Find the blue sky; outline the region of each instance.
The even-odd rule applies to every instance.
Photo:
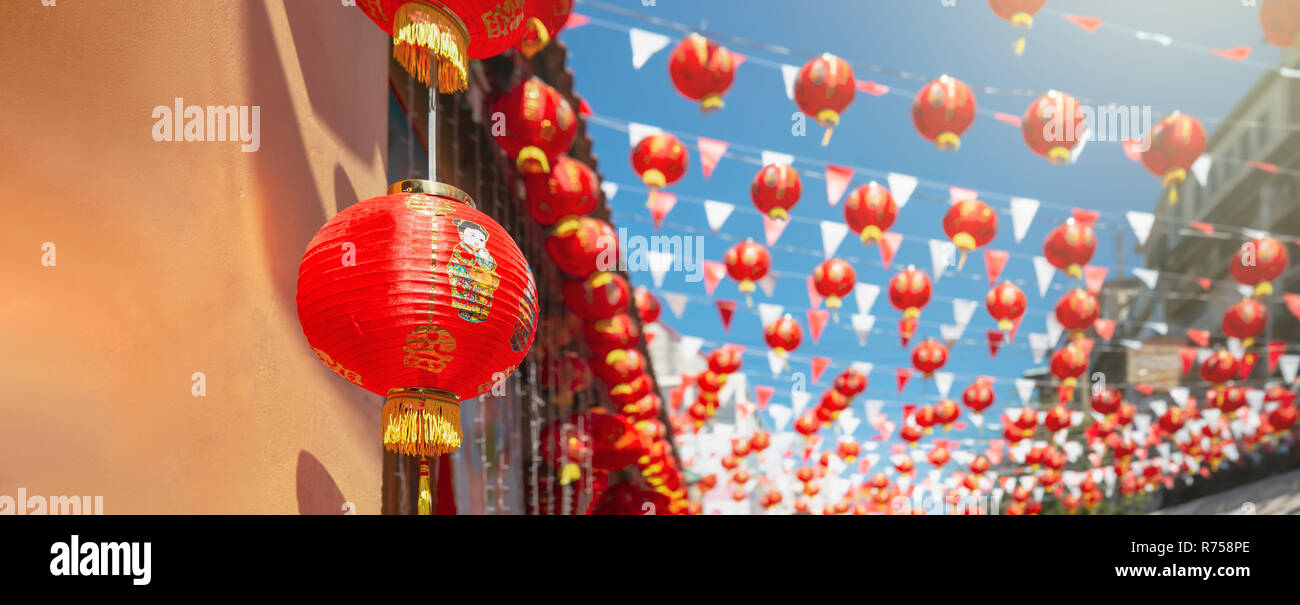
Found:
[[[637,0],[608,0],[643,15],[793,49],[793,56],[728,45],[756,59],[801,65],[815,53],[833,52],[855,66],[874,65],[931,77],[947,73],[972,85],[1043,92],[1055,88],[1082,98],[1151,106],[1157,114],[1177,110],[1203,117],[1223,117],[1263,72],[1257,64],[1276,65],[1279,51],[1262,43],[1257,11],[1236,0],[1050,0],[1029,34],[1025,56],[1017,57],[1010,48],[1019,32],[993,14],[984,0],[880,0],[821,0],[795,3],[775,0],[658,0],[650,7]],[[1127,268],[1141,264],[1130,252],[1137,242],[1122,220],[1124,210],[1150,211],[1161,194],[1159,179],[1125,157],[1117,143],[1090,142],[1077,164],[1053,167],[1026,147],[1019,129],[980,114],[955,153],[943,153],[915,132],[910,117],[911,96],[922,83],[858,69],[859,80],[872,80],[910,94],[875,97],[859,92],[828,147],[820,146],[821,128],[811,123],[808,137],[791,136],[791,113],[798,110],[785,95],[780,71],[752,62],[741,65],[722,111],[706,115],[675,91],[667,74],[667,59],[680,32],[610,12],[580,1],[575,11],[600,20],[669,35],[675,41],[634,71],[627,32],[596,24],[563,33],[577,90],[600,116],[657,125],[663,128],[829,162],[895,172],[991,193],[985,200],[999,212],[999,237],[989,246],[1013,253],[1002,277],[1021,283],[1030,307],[1014,345],[991,360],[984,345],[956,344],[946,370],[958,373],[952,394],[955,399],[976,374],[999,376],[997,409],[1019,404],[1010,380],[1034,365],[1024,335],[1039,331],[1068,280],[1058,273],[1046,298],[1039,297],[1029,256],[1040,254],[1046,232],[1066,218],[1070,205],[1101,210],[1103,227],[1095,264],[1115,268],[1117,237],[1123,238]],[[811,390],[815,401],[839,369],[856,360],[875,363],[869,390],[854,402],[880,398],[894,421],[903,402],[933,403],[937,391],[915,378],[902,395],[896,392],[893,367],[910,365],[910,350],[901,348],[894,330],[900,316],[883,293],[873,309],[879,330],[863,348],[847,324],[853,301],[815,345],[807,335],[805,276],[822,260],[820,232],[814,222],[792,222],[776,245],[806,248],[809,254],[775,250],[772,269],[785,276],[772,298],[756,292],[755,301],[787,305],[806,330],[791,370],[809,372],[803,357],[829,356],[834,364]],[[762,226],[747,193],[757,166],[724,158],[709,180],[700,174],[698,152],[688,142],[692,155],[689,175],[669,189],[681,196],[732,202],[738,207],[718,237],[706,236],[704,258],[717,261],[736,238],[762,240]],[[850,233],[836,256],[865,259],[855,265],[859,280],[885,286],[889,276],[909,264],[929,270],[930,253],[922,238],[945,239],[941,225],[944,191],[921,186],[892,229],[906,236],[890,270],[878,266],[879,252],[861,245]],[[701,283],[687,283],[685,274],[669,272],[661,289],[693,297],[680,320],[665,309],[662,321],[680,333],[766,352],[757,313],[747,311],[733,281],[724,279],[714,297],[742,301],[729,333],[724,331]],[[938,282],[913,346],[928,336],[938,338],[938,323],[952,323],[952,297],[981,301],[964,338],[979,340],[996,325],[982,306],[988,288],[982,256],[976,252],[960,273],[951,268]],[[1108,28],[1089,34],[1050,11],[1081,14],[1203,47],[1255,46],[1249,64],[1232,62],[1174,46],[1166,47]],[[630,165],[627,133],[594,124],[589,129],[605,180],[628,185],[640,184]],[[616,225],[632,235],[652,235],[643,192],[624,190],[610,202]],[[843,221],[843,205],[827,205],[824,180],[803,178],[804,194],[793,214],[815,220]],[[667,219],[661,235],[709,233],[702,204],[681,201]],[[1035,198],[1045,202],[1023,242],[1014,242],[1006,195]],[[762,356],[748,355],[744,365],[752,383],[777,386],[773,403],[789,403],[789,375],[774,380]],[[977,93],[980,108],[1021,116],[1032,96]],[[653,286],[648,272],[633,274],[635,285]],[[859,174],[850,189],[871,180]],[[860,439],[871,433],[865,424],[857,430]],[[803,163],[800,170],[820,170],[816,164]]]

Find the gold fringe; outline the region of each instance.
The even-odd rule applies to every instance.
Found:
[[[435,457],[460,449],[462,441],[459,400],[452,394],[440,391],[428,390],[419,391],[394,389],[387,398],[382,412],[383,440],[387,450],[410,456]]]
[[[400,9],[394,19],[393,36],[393,57],[407,72],[427,86],[431,86],[435,70],[437,88],[440,93],[448,94],[467,90],[468,57],[467,52],[468,36],[458,19],[433,6],[410,2]]]
[[[421,457],[419,464],[419,484],[418,507],[418,515],[432,515],[432,495],[430,487],[430,477],[429,464],[427,458]]]

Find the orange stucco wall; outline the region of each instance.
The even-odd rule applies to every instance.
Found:
[[[379,398],[333,376],[307,347],[295,315],[296,268],[308,240],[329,216],[348,203],[384,192],[387,100],[387,39],[360,11],[337,0],[57,0],[53,7],[36,0],[0,1],[0,322],[0,495],[99,495],[107,513],[285,513],[337,511],[348,501],[362,514],[380,512]],[[178,96],[187,104],[260,106],[260,151],[243,153],[238,142],[155,142],[153,108],[172,105]],[[54,243],[55,267],[42,266],[43,244]],[[206,397],[192,395],[196,371],[206,378]]]

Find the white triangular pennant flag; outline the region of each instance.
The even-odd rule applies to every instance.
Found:
[[[1212,157],[1207,154],[1203,154],[1192,164],[1191,169],[1198,183],[1203,187],[1207,186],[1207,181],[1212,164]]]
[[[612,202],[619,190],[619,186],[617,183],[605,181],[601,183],[600,188],[604,194],[606,203]]]
[[[1121,339],[1117,342],[1122,346],[1135,351],[1141,350],[1143,346],[1142,342],[1138,340],[1128,339]]]
[[[628,128],[629,144],[633,149],[644,137],[662,133],[662,129],[656,126],[632,122],[628,122]]]
[[[1279,368],[1284,380],[1288,383],[1293,383],[1296,378],[1298,369],[1300,371],[1300,355],[1282,355],[1279,360]]]
[[[1188,387],[1172,387],[1168,390],[1170,396],[1178,406],[1185,406],[1189,396],[1190,391]]]
[[[764,328],[781,317],[784,310],[784,306],[768,303],[759,303],[758,308],[761,324]]]
[[[1150,234],[1154,223],[1154,214],[1144,212],[1130,211],[1125,214],[1138,242],[1140,246],[1145,244]]]
[[[1264,403],[1265,392],[1261,389],[1251,389],[1246,392],[1245,396],[1250,407],[1256,413],[1260,412]]]
[[[1254,294],[1254,287],[1249,285],[1238,284],[1236,289],[1240,296],[1244,298],[1251,298]]]
[[[1070,152],[1070,163],[1077,163],[1088,142],[1092,137],[1092,132],[1091,128],[1087,128],[1077,139],[1077,144]]]
[[[934,379],[935,383],[941,398],[947,398],[951,389],[955,376],[952,372],[934,372]]]
[[[791,65],[786,65],[782,64],[781,69],[782,75],[785,87],[785,91],[788,99],[794,100],[794,84],[799,71],[799,67]]]
[[[1168,324],[1165,322],[1146,322],[1145,326],[1162,335],[1168,335]]]
[[[769,273],[756,282],[767,297],[771,297],[775,290],[777,279],[774,274]]]
[[[897,207],[899,211],[906,205],[917,186],[918,182],[917,178],[909,175],[894,173],[889,173],[887,177],[888,187]]]
[[[790,407],[779,404],[773,404],[768,406],[766,410],[768,414],[772,419],[774,432],[780,432],[784,430],[788,424],[792,416],[792,411]]]
[[[734,204],[712,200],[706,200],[705,204],[706,218],[711,231],[718,233],[736,207]]]
[[[941,339],[945,342],[945,346],[952,347],[961,337],[965,330],[966,325],[958,325],[940,324]]]
[[[794,163],[795,156],[788,154],[765,150],[761,152],[761,161],[763,165],[782,164],[790,166]]]
[[[795,415],[801,414],[811,399],[811,393],[803,390],[794,390],[791,394],[791,399]]]
[[[1038,200],[1027,198],[1011,197],[1010,207],[1012,215],[1013,227],[1016,243],[1020,243],[1024,238],[1035,216],[1040,204]]]
[[[661,292],[666,304],[675,317],[679,319],[682,317],[688,299],[685,294],[670,292]]]
[[[864,377],[869,377],[874,367],[874,364],[870,362],[855,361],[850,364],[850,368],[858,372]]]
[[[873,306],[881,291],[880,286],[872,284],[860,282],[855,286],[855,296],[859,313],[869,315]]]
[[[1171,46],[1174,40],[1168,35],[1137,30],[1135,33],[1136,37],[1141,40],[1152,41],[1164,46]]]
[[[824,254],[826,259],[832,258],[842,242],[845,238],[848,231],[847,225],[843,222],[821,221],[821,230]]]
[[[1036,382],[1033,379],[1019,378],[1015,380],[1015,386],[1018,395],[1023,405],[1028,406],[1034,390],[1036,386]]]
[[[1040,297],[1045,297],[1049,286],[1055,273],[1055,268],[1047,258],[1040,256],[1033,256],[1033,264],[1038,286]]]
[[[842,411],[838,419],[838,422],[844,434],[848,436],[853,435],[855,431],[862,421],[854,415],[852,409]]]
[[[647,258],[653,281],[655,288],[661,288],[667,271],[672,267],[673,257],[673,253],[656,250],[647,252]]]
[[[664,48],[671,42],[670,38],[664,35],[635,28],[630,28],[629,37],[632,50],[632,58],[634,69],[639,69],[645,65],[649,58]]]
[[[933,271],[933,280],[937,283],[947,267],[955,264],[957,250],[955,244],[950,241],[931,239],[929,245],[931,255]]]
[[[683,336],[679,339],[678,346],[678,350],[682,364],[685,365],[691,362],[698,353],[702,346],[703,341],[700,337],[687,336]]]
[[[957,325],[965,326],[969,324],[978,306],[979,302],[975,300],[962,299],[958,298],[953,300],[953,312],[954,320]]]
[[[1134,276],[1138,277],[1149,289],[1154,289],[1158,280],[1159,274],[1157,270],[1141,268],[1135,268],[1131,270]]]
[[[1214,352],[1208,348],[1197,348],[1197,364],[1200,364]]]
[[[1245,352],[1245,348],[1241,340],[1237,338],[1229,338],[1226,343],[1230,354],[1235,358],[1241,359]]]
[[[779,377],[785,366],[785,359],[774,351],[769,350],[766,354],[769,362],[769,366],[772,373],[773,377]]]
[[[1047,334],[1035,333],[1029,333],[1029,342],[1034,363],[1041,363],[1046,352],[1050,346],[1050,342]]]
[[[1047,315],[1045,321],[1047,332],[1047,339],[1050,346],[1058,342],[1060,337],[1064,331],[1064,327],[1056,317],[1054,313]]]
[[[860,346],[865,346],[869,335],[875,323],[875,316],[863,314],[853,314],[851,318],[853,328],[858,338]]]

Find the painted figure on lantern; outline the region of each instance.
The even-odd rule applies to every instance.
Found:
[[[452,307],[458,309],[461,318],[474,323],[483,322],[490,311],[493,295],[500,282],[500,277],[495,273],[496,263],[486,248],[488,233],[483,227],[467,220],[456,220],[456,226],[461,240],[452,250],[452,260],[448,264],[448,277],[453,289]]]

